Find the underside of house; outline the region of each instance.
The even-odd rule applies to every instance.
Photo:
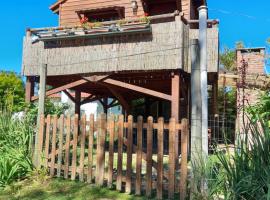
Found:
[[[105,112],[109,106],[106,99],[111,98],[119,102],[127,114],[133,113],[132,102],[139,99],[144,99],[145,105],[144,113],[138,113],[146,116],[152,114],[148,107],[155,103],[159,108],[156,117],[160,116],[175,117],[179,120],[183,117],[189,117],[191,57],[189,40],[198,38],[198,13],[197,8],[205,2],[188,0],[130,1],[125,0],[113,1],[90,1],[84,0],[78,1],[68,0],[66,1],[59,1],[49,8],[59,15],[59,27],[28,29],[24,42],[22,74],[27,77],[27,85],[26,98],[28,102],[39,98],[33,94],[34,84],[39,82],[39,75],[42,64],[47,64],[47,84],[52,89],[47,91],[47,95],[64,91],[76,105],[76,110],[78,114],[80,105],[98,100],[102,100]],[[209,88],[213,90],[211,104],[213,108],[212,113],[216,112],[215,106],[217,82],[219,40],[217,20],[208,21],[207,39],[208,59],[207,58]],[[90,94],[88,98],[81,99],[81,92]],[[67,90],[74,90],[76,94],[74,99]],[[169,103],[166,109],[167,115],[162,107]]]

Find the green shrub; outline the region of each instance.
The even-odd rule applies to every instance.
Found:
[[[33,135],[34,127],[30,122],[27,117],[21,120],[12,118],[11,114],[4,112],[0,112],[0,156],[1,154],[0,161],[0,187],[3,187],[15,181],[24,177],[32,170],[31,153],[32,139]]]

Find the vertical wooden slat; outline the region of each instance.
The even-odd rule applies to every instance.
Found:
[[[117,184],[116,189],[120,191],[122,190],[122,161],[123,145],[123,136],[124,120],[124,116],[122,115],[120,115],[118,121],[118,154],[117,171]]]
[[[97,145],[97,164],[96,169],[97,167],[96,174],[96,183],[98,186],[102,186],[104,182],[104,176],[105,158],[105,146],[106,128],[106,114],[101,114],[99,118],[98,124],[98,128]]]
[[[53,128],[52,143],[51,161],[50,164],[50,176],[52,177],[54,176],[55,168],[55,160],[56,146],[56,142],[57,126],[57,121],[58,119],[56,115],[55,114],[53,121]]]
[[[152,146],[153,138],[153,117],[148,117],[147,124],[147,157],[147,161],[146,178],[146,193],[147,197],[150,197],[152,192],[152,150],[153,144]]]
[[[69,115],[68,114],[66,121],[66,133],[65,150],[65,160],[64,165],[65,163],[64,172],[64,178],[67,179],[68,177],[69,171],[70,149],[70,141],[71,125],[71,119]]]
[[[141,178],[142,164],[142,143],[143,125],[143,117],[141,116],[140,115],[137,119],[137,148],[136,155],[137,153],[136,164],[136,195],[141,195],[141,188],[142,182]]]
[[[85,150],[85,145],[86,129],[86,117],[87,116],[83,115],[81,121],[80,127],[81,133],[81,141],[80,158],[80,169],[79,178],[82,183],[84,180],[84,166]]]
[[[45,160],[44,167],[47,168],[48,166],[49,153],[50,137],[51,120],[51,117],[52,116],[48,115],[46,121],[47,125],[46,123],[46,131],[45,146]]]
[[[163,145],[164,127],[164,120],[163,118],[159,118],[158,121],[158,147],[157,164],[158,162],[157,171],[157,199],[162,199],[163,195],[163,160],[164,151],[163,150]]]
[[[127,144],[127,160],[126,179],[126,193],[131,193],[132,177],[132,155],[133,137],[133,118],[130,114],[130,116],[128,116],[128,127]]]
[[[45,119],[44,115],[41,115],[40,120],[39,126],[39,130],[38,135],[39,133],[39,139],[37,149],[37,167],[40,168],[42,163],[41,162],[42,160],[41,159],[43,146],[44,134]]]
[[[78,135],[78,127],[79,129],[78,125],[79,123],[78,119],[78,115],[76,114],[74,118],[73,135],[73,142],[72,159],[72,165],[71,176],[71,180],[75,180],[76,176],[77,159],[77,151]]]
[[[176,130],[175,119],[173,118],[170,119],[169,128],[169,184],[168,193],[169,199],[173,199],[174,198],[175,180],[175,141],[175,134]]]
[[[180,185],[180,200],[184,200],[186,199],[187,181],[187,175],[188,171],[187,171],[188,153],[188,124],[187,119],[183,119],[181,123],[182,124],[181,141],[181,164],[180,169],[181,167]]]
[[[91,183],[93,178],[92,168],[93,164],[93,145],[94,129],[94,116],[92,113],[90,116],[90,125],[89,134],[88,151],[88,165],[87,182],[90,183]]]
[[[63,139],[64,123],[64,115],[61,115],[59,121],[59,142],[58,157],[57,173],[57,177],[60,177],[61,176],[62,160],[63,143]]]
[[[113,172],[114,156],[114,136],[115,128],[114,115],[111,115],[109,119],[109,132],[108,130],[109,136],[109,154],[108,171],[108,187],[112,188],[113,176]]]

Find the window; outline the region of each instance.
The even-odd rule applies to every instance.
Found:
[[[76,11],[80,17],[80,18],[84,17],[88,18],[89,22],[100,22],[116,20],[123,19],[125,16],[123,7],[104,7],[106,8],[102,8],[85,10]]]
[[[177,10],[177,5],[176,0],[145,0],[144,3],[144,8],[145,12],[149,14],[151,16],[155,15],[159,15],[163,14],[172,13],[176,10]]]

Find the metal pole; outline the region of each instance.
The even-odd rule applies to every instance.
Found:
[[[203,153],[207,158],[208,154],[208,89],[207,68],[207,8],[206,6],[202,6],[198,8],[199,14],[199,35],[200,55],[200,63],[201,77],[201,81],[202,111],[202,132],[201,130],[202,136],[202,150]]]
[[[200,60],[199,41],[196,39],[190,40],[191,48],[191,100],[191,161],[195,164],[198,160],[199,153],[200,155],[202,151],[202,138],[201,131],[202,121],[201,104],[200,83]]]
[[[39,98],[38,111],[37,122],[37,126],[35,140],[35,147],[33,160],[33,164],[36,166],[38,166],[39,165],[40,155],[38,155],[38,149],[39,135],[38,133],[40,121],[41,116],[44,114],[45,108],[46,87],[47,66],[47,64],[42,64],[42,65],[40,69],[40,75],[39,92]]]

